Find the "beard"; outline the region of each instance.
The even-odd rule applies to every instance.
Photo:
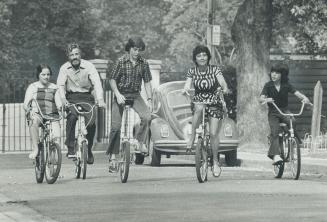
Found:
[[[80,64],[80,60],[78,59],[73,59],[75,60],[71,60],[71,64],[75,69],[78,68],[79,68]]]

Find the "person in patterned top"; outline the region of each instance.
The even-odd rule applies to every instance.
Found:
[[[140,37],[134,37],[129,39],[125,47],[126,54],[119,58],[116,62],[111,72],[108,74],[111,88],[115,96],[114,102],[112,104],[112,125],[109,138],[109,145],[106,154],[109,156],[110,166],[113,165],[116,158],[115,155],[119,153],[120,139],[120,133],[123,110],[123,106],[127,97],[134,100],[134,103],[132,107],[138,114],[141,120],[140,126],[135,135],[139,143],[139,151],[143,153],[148,153],[147,149],[144,144],[148,131],[151,118],[152,104],[152,89],[151,82],[152,78],[148,62],[140,56],[140,51],[145,51],[145,45],[143,41]],[[147,105],[140,94],[142,82],[143,81],[147,97]]]
[[[24,108],[26,112],[29,116],[29,127],[32,147],[32,151],[29,155],[29,159],[35,159],[38,153],[39,129],[40,124],[43,120],[35,103],[30,103],[35,98],[39,106],[43,115],[47,115],[49,116],[53,115],[57,116],[61,106],[61,100],[57,89],[58,89],[57,85],[49,82],[50,76],[52,73],[51,69],[48,65],[44,64],[39,64],[36,69],[36,76],[38,81],[30,84],[27,89],[25,95],[24,104]],[[51,123],[55,142],[60,143],[60,125],[57,121]]]
[[[223,112],[224,112],[222,103],[220,96],[221,91],[224,93],[228,93],[229,91],[225,80],[219,67],[209,64],[211,57],[210,51],[206,46],[198,45],[193,49],[193,61],[195,66],[189,69],[187,73],[187,78],[184,87],[184,92],[187,94],[193,84],[195,93],[192,99],[193,102],[207,102],[212,104],[207,106],[205,110],[209,117],[211,145],[213,153],[213,176],[219,176],[219,164],[218,160],[219,140],[218,134],[219,120],[223,118]],[[192,149],[195,137],[195,132],[203,110],[203,105],[198,104],[194,104],[193,110],[192,129],[192,133],[187,145],[188,150]]]

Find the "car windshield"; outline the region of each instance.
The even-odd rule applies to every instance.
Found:
[[[179,90],[175,90],[171,91],[167,94],[167,102],[169,107],[173,112],[173,114],[182,126],[183,125],[190,121],[191,119],[192,114],[190,106],[191,102],[190,96],[183,94],[182,90],[180,88]]]

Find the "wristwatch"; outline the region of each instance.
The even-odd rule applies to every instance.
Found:
[[[147,101],[152,101],[152,98],[148,98]]]

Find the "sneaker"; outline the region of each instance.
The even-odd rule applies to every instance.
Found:
[[[29,159],[30,159],[34,160],[37,156],[38,155],[38,151],[33,151],[33,152],[29,154]]]
[[[118,172],[118,165],[116,160],[114,156],[113,158],[109,159],[109,173],[114,173]]]
[[[141,143],[140,142],[139,149],[141,153],[148,153],[148,150],[145,144]]]
[[[76,154],[73,149],[69,149],[68,147],[68,151],[66,155],[67,158],[70,159],[76,158]]]
[[[278,165],[282,163],[283,161],[283,159],[279,156],[281,155],[275,155],[273,159],[273,165]]]
[[[213,167],[212,172],[214,177],[219,177],[221,173],[221,169],[218,162],[217,162],[213,164]]]

